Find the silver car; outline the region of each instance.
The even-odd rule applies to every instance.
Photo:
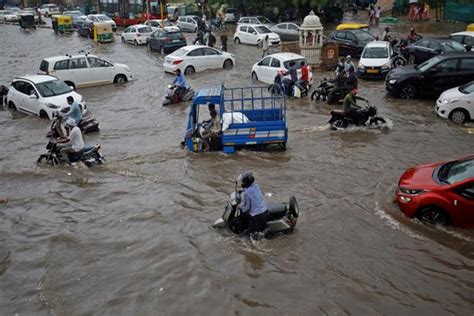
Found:
[[[183,31],[196,32],[198,27],[198,22],[197,22],[200,18],[201,17],[190,15],[186,16],[180,16],[177,21],[176,25]]]
[[[270,28],[271,31],[279,35],[282,41],[298,41],[299,39],[300,28],[297,24],[289,22],[284,22],[286,23],[280,23]]]

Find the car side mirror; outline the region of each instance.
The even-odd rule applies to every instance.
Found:
[[[436,74],[438,71],[439,70],[435,67],[431,68],[428,70],[429,75],[430,74]]]
[[[466,51],[471,51],[472,49],[472,45],[468,44],[465,46]]]
[[[257,35],[257,33],[256,32],[252,32],[253,35]]]
[[[74,87],[72,86],[69,87],[71,91],[74,91]]]
[[[33,93],[29,95],[29,99],[34,100],[34,99],[38,99],[38,96],[34,93]]]

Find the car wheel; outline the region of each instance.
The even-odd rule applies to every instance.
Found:
[[[139,45],[137,41],[138,40],[134,40],[134,45],[137,46]]]
[[[237,36],[234,40],[234,43],[241,44],[241,42],[239,38]]]
[[[408,64],[415,64],[416,62],[416,58],[414,54],[410,54],[408,57]]]
[[[231,69],[233,67],[233,63],[232,60],[228,59],[224,61],[223,68],[226,69]]]
[[[297,201],[295,197],[293,196],[292,195],[289,199],[289,212],[293,217],[298,218],[299,216],[299,209]]]
[[[419,212],[418,218],[423,222],[432,225],[448,225],[450,222],[449,216],[442,210],[438,208],[430,206],[423,209]]]
[[[405,59],[403,57],[399,56],[395,58],[394,57],[393,63],[393,67],[396,68],[402,66],[406,65],[405,64]]]
[[[42,109],[39,113],[39,117],[43,119],[49,119],[49,117],[47,113],[43,110]]]
[[[252,72],[251,76],[253,81],[256,81],[254,82],[258,81],[258,77],[256,73],[254,72]]]
[[[469,119],[469,115],[467,111],[463,109],[455,109],[450,113],[449,117],[451,120],[453,122],[457,124],[463,124]]]
[[[195,73],[195,68],[192,66],[188,66],[187,68],[186,66],[185,73],[186,75],[190,75]]]
[[[59,160],[55,156],[51,156],[48,154],[42,154],[37,160],[37,164],[40,165],[48,165],[55,166],[59,164]]]
[[[400,97],[404,99],[415,99],[418,95],[418,91],[416,87],[412,85],[404,85],[400,90]]]
[[[116,75],[114,79],[114,83],[117,84],[123,84],[127,82],[127,77],[125,75],[119,74],[120,75]]]

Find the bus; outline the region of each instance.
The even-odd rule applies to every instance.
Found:
[[[161,19],[160,5],[160,1],[154,0],[100,0],[101,12],[110,16],[116,22],[117,26],[126,27],[132,25],[144,23],[146,20],[155,19]],[[161,3],[163,7],[163,14],[166,19],[166,1],[162,0]]]

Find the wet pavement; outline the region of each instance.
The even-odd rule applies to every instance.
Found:
[[[267,314],[290,315],[316,314],[395,315],[425,314],[434,315],[471,315],[474,308],[474,231],[451,228],[432,228],[405,218],[393,201],[398,178],[405,169],[416,164],[453,158],[473,151],[472,125],[460,127],[435,117],[433,100],[396,100],[385,95],[383,81],[360,81],[360,95],[369,98],[391,125],[387,130],[358,130],[331,132],[325,127],[331,107],[305,99],[288,101],[289,142],[287,151],[258,152],[244,150],[232,155],[218,153],[192,154],[180,149],[187,118],[187,106],[161,107],[166,85],[174,77],[163,73],[161,56],[144,48],[120,43],[96,46],[78,35],[58,36],[46,28],[24,33],[18,26],[0,25],[0,84],[8,83],[17,75],[36,73],[43,57],[85,50],[130,66],[137,80],[123,86],[108,86],[80,89],[101,127],[101,133],[86,136],[86,143],[100,143],[107,163],[95,169],[71,168],[42,168],[35,165],[36,158],[45,151],[48,122],[32,116],[0,110],[0,196],[8,198],[8,203],[0,203],[0,314],[40,315],[103,314],[175,315],[188,314],[231,315]],[[269,202],[286,201],[291,194],[297,197],[302,214],[294,233],[252,245],[246,240],[212,228],[211,223],[221,215],[234,178],[245,169],[253,170]],[[206,71],[186,78],[195,89],[223,84],[230,87],[250,85],[250,69],[262,52],[256,47],[230,44],[229,50],[236,55],[238,65],[231,70]],[[331,74],[314,72],[316,82]],[[446,25],[448,29],[461,29],[459,25]]]

